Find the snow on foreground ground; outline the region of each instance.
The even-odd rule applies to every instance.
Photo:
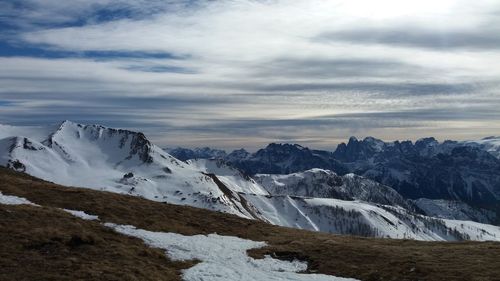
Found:
[[[23,205],[21,204],[33,205],[37,206],[37,205],[24,198],[20,197],[7,195],[3,195],[1,191],[0,194],[0,204],[9,205]]]
[[[98,216],[88,214],[83,211],[72,210],[68,209],[62,209],[62,210],[71,214],[76,217],[86,220],[99,220]]]
[[[164,249],[172,260],[201,260],[198,264],[184,271],[183,279],[187,281],[200,281],[204,280],[219,281],[237,281],[272,280],[278,281],[283,280],[310,281],[347,281],[355,279],[337,277],[319,274],[304,274],[296,273],[307,269],[307,263],[298,261],[281,261],[267,256],[263,259],[254,259],[248,256],[246,250],[262,247],[267,243],[253,241],[230,236],[223,236],[215,234],[187,236],[174,233],[154,232],[138,229],[132,226],[107,223],[105,225],[120,233],[139,238],[152,247]]]

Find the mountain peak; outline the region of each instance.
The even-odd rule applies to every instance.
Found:
[[[363,141],[364,142],[376,143],[383,142],[381,139],[377,139],[377,138],[370,136],[368,136],[364,138]]]
[[[267,150],[288,150],[292,149],[299,150],[304,150],[308,149],[298,144],[282,143],[271,143],[264,149]]]
[[[440,143],[433,137],[424,137],[426,138],[421,138],[416,141],[415,144],[416,145],[420,144],[431,145],[435,145]]]

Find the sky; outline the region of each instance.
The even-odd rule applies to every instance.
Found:
[[[98,124],[141,131],[159,145],[192,147],[207,146],[229,149],[244,147],[254,149],[272,142],[297,143],[316,148],[333,148],[350,136],[372,136],[386,140],[402,140],[433,136],[439,139],[466,140],[500,134],[500,2],[496,0],[346,0],[191,0],[187,1],[169,0],[0,0],[0,123],[16,125],[38,125],[56,123],[66,119],[87,124]]]

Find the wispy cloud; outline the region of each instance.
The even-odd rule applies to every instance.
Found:
[[[316,38],[321,41],[332,41],[336,42],[343,41],[356,44],[381,44],[393,46],[400,46],[424,48],[435,50],[443,49],[451,50],[455,49],[476,50],[500,49],[500,37],[493,34],[500,34],[500,27],[494,25],[492,26],[484,26],[481,28],[466,30],[454,30],[422,29],[418,27],[391,27],[383,29],[370,27],[332,32],[328,32],[320,35]]]
[[[47,1],[17,0],[0,3],[0,117],[3,122],[23,124],[49,122],[70,119],[144,130],[163,144],[211,145],[231,147],[252,146],[275,140],[286,140],[328,147],[350,134],[364,135],[373,134],[382,138],[412,138],[432,134],[444,138],[467,138],[498,133],[500,116],[495,113],[500,106],[500,42],[497,38],[500,15],[496,1],[484,0],[471,2],[462,0],[422,1],[369,0],[335,1],[278,0],[274,1],[183,1],[107,0]]]

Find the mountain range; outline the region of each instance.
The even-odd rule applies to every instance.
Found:
[[[454,220],[425,216],[421,211],[421,204],[417,204],[395,188],[362,176],[335,171],[336,167],[351,169],[347,162],[334,159],[335,153],[315,151],[296,145],[284,145],[272,144],[262,151],[252,154],[239,151],[225,155],[226,159],[178,159],[154,144],[142,133],[93,125],[84,125],[66,121],[55,126],[29,127],[0,126],[0,165],[60,184],[68,185],[137,196],[153,201],[198,207],[283,226],[341,234],[425,240],[500,240],[500,227],[464,220]],[[242,168],[234,160],[251,163],[248,167],[257,167],[259,163],[267,163],[255,174]],[[266,167],[272,169],[279,168],[282,173],[290,173],[296,169],[305,169],[286,175],[264,172]],[[487,167],[496,163],[497,159],[492,156],[483,161]],[[320,167],[307,168],[318,160],[327,165],[328,169]],[[372,159],[371,154],[364,152],[354,159]],[[477,147],[471,149],[483,158],[482,150]],[[335,161],[328,165],[329,156]],[[241,159],[237,157],[247,155]]]
[[[352,136],[347,143],[341,143],[335,151],[314,150],[295,144],[270,144],[252,154],[242,149],[226,154],[217,149],[217,154],[196,154],[196,150],[181,148],[169,150],[172,155],[181,159],[187,154],[195,158],[214,158],[221,159],[250,175],[261,174],[288,174],[315,168],[330,170],[340,175],[353,173],[391,187],[405,198],[417,201],[420,210],[424,213],[452,219],[461,218],[482,222],[499,224],[500,188],[500,161],[498,152],[500,148],[500,137],[490,137],[476,141],[445,141],[440,143],[433,138],[424,138],[415,142],[407,141],[386,142],[369,136],[361,141]],[[213,151],[205,147],[204,152]]]

